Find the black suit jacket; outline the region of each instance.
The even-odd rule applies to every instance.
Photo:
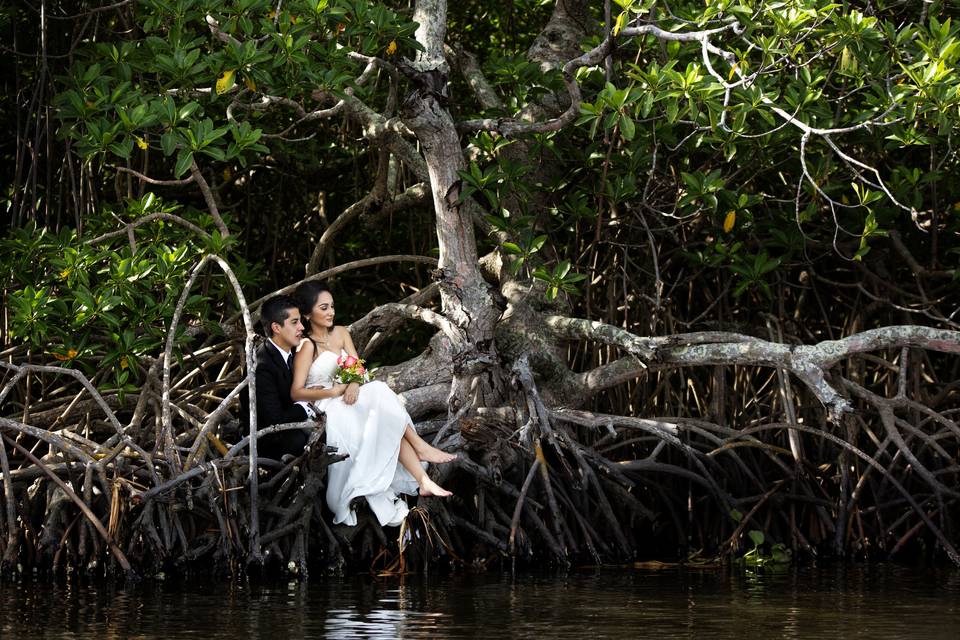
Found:
[[[292,373],[279,351],[271,342],[265,341],[257,351],[257,362],[255,374],[258,430],[279,424],[305,421],[308,417],[303,407],[294,403],[290,395],[292,380]],[[277,459],[287,453],[299,455],[308,441],[309,431],[293,429],[265,436],[258,440],[258,456]],[[248,410],[244,416],[244,422],[249,423]]]

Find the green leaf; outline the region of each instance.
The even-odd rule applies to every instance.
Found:
[[[190,168],[193,162],[194,158],[192,151],[185,149],[181,149],[178,155],[175,167],[174,174],[177,179],[181,178]]]
[[[217,147],[208,147],[203,149],[202,153],[214,159],[214,160],[221,161],[225,160],[225,152],[221,149]]]
[[[177,136],[173,132],[167,131],[161,137],[161,147],[165,156],[171,156],[175,151],[177,146],[178,140]]]
[[[676,122],[679,111],[679,105],[676,99],[671,98],[667,100],[666,105],[666,109],[667,121],[670,123]]]
[[[618,35],[624,29],[628,23],[629,17],[628,12],[624,11],[618,15],[612,30],[614,36]]]
[[[129,159],[131,153],[132,153],[134,145],[134,140],[128,137],[121,140],[110,145],[109,148],[111,152],[125,159]]]
[[[197,102],[191,101],[179,110],[178,119],[183,120],[190,118],[200,107],[200,106]]]
[[[645,92],[644,98],[641,104],[640,115],[644,118],[648,117],[652,109],[654,102],[654,90],[649,90]]]
[[[625,114],[620,117],[620,128],[621,134],[625,140],[632,141],[635,136],[636,129],[634,121],[628,116]]]
[[[167,124],[172,126],[176,124],[177,119],[177,115],[175,103],[172,97],[166,96],[164,99],[163,106],[167,120]]]
[[[792,554],[790,550],[785,547],[782,543],[776,543],[771,550],[772,562],[779,564],[786,564],[790,562]]]

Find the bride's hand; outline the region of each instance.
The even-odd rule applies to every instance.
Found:
[[[332,396],[333,397],[343,396],[344,393],[349,386],[346,384],[334,384],[330,389],[334,392]]]
[[[343,400],[345,404],[350,405],[354,404],[357,400],[360,386],[355,383],[351,383],[346,385],[346,389],[343,394]]]

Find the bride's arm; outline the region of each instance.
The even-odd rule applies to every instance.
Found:
[[[291,392],[291,399],[295,401],[313,401],[340,396],[346,390],[346,385],[335,385],[331,388],[313,387],[309,388],[305,386],[309,369],[313,361],[315,348],[313,343],[308,339],[302,340],[294,359]]]
[[[340,327],[341,332],[342,344],[343,350],[354,357],[359,359],[358,354],[349,331],[344,327]],[[360,384],[355,382],[347,385],[343,394],[343,400],[346,405],[351,405],[357,400],[359,392]]]
[[[341,333],[342,347],[347,353],[359,359],[358,353],[355,347],[350,334],[346,327],[338,327]]]

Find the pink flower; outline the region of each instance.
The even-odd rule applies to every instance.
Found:
[[[358,367],[357,373],[360,375],[362,375],[366,373],[366,372],[365,368],[362,365]]]
[[[340,355],[337,359],[337,365],[343,365],[343,357],[341,356]]]
[[[349,355],[343,364],[347,367],[351,367],[357,363],[357,358],[351,355]]]

